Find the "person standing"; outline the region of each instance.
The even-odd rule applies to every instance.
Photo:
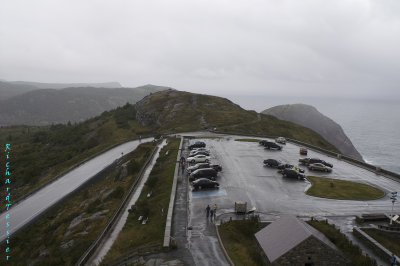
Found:
[[[396,261],[397,261],[396,257],[392,252],[392,255],[390,259],[390,262],[392,266],[395,265],[396,265]]]
[[[207,205],[206,210],[206,216],[208,219],[210,212],[210,207],[211,206]]]

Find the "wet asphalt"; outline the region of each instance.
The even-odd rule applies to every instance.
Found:
[[[400,182],[383,176],[335,158],[308,149],[308,156],[299,155],[300,146],[289,143],[283,146],[283,151],[266,150],[256,142],[239,142],[234,139],[245,137],[222,135],[216,138],[207,138],[203,139],[211,153],[211,163],[222,165],[223,171],[219,173],[217,180],[220,184],[220,188],[216,190],[192,191],[189,184],[188,191],[188,224],[187,247],[190,251],[196,265],[228,265],[217,240],[214,223],[220,224],[220,220],[237,219],[244,217],[233,214],[235,201],[247,202],[248,209],[255,207],[263,220],[273,221],[283,214],[291,214],[303,217],[343,217],[332,219],[348,235],[354,225],[354,216],[366,213],[390,213],[392,205],[388,195],[392,191],[400,191]],[[325,199],[309,196],[304,193],[311,184],[306,180],[301,180],[286,178],[279,174],[276,169],[263,166],[263,160],[271,158],[279,160],[283,163],[298,165],[298,159],[306,157],[319,158],[333,164],[333,171],[328,173],[308,171],[305,166],[299,165],[299,167],[305,169],[305,175],[310,175],[341,179],[368,184],[382,189],[387,195],[379,199],[363,201]],[[205,210],[206,206],[218,205],[216,222],[206,218]],[[394,209],[399,214],[400,209],[397,203]]]

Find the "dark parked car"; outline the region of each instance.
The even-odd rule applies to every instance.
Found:
[[[196,141],[196,142],[190,145],[189,144],[189,149],[191,150],[195,148],[202,148],[206,147],[206,144],[204,142],[200,141]]]
[[[281,165],[277,166],[277,169],[284,170],[282,169],[290,168],[294,167],[294,165],[288,164],[279,164]]]
[[[280,164],[281,166],[281,162],[278,161],[274,159],[268,159],[263,161],[264,165],[271,167],[274,167],[275,168],[279,166]]]
[[[222,171],[222,167],[220,165],[207,163],[198,163],[193,166],[188,167],[187,169],[187,173],[189,174],[193,172],[198,169],[208,168],[212,168],[218,172]]]
[[[299,162],[307,166],[311,164],[318,163],[320,163],[331,168],[333,168],[333,165],[330,163],[326,162],[323,160],[316,158],[306,158],[302,159],[299,159]]]
[[[222,171],[222,166],[215,164],[210,164],[210,168],[212,168],[216,170],[218,172]]]
[[[202,169],[198,169],[194,171],[190,174],[189,179],[191,181],[201,178],[205,178],[213,180],[215,180],[217,176],[217,172],[215,169],[211,168],[204,168]]]
[[[264,143],[265,149],[269,149],[282,150],[282,147],[279,145],[273,142],[269,142],[267,141],[265,142]]]
[[[305,175],[293,169],[284,169],[282,173],[283,176],[290,178],[305,179]]]
[[[215,181],[210,180],[205,178],[201,178],[192,182],[192,187],[193,185],[194,190],[198,190],[204,188],[218,188],[220,184]]]

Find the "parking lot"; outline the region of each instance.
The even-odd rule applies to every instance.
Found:
[[[196,219],[196,215],[209,204],[218,204],[218,214],[234,212],[234,201],[242,201],[247,202],[249,208],[256,207],[258,211],[268,213],[288,213],[303,216],[325,216],[352,215],[364,213],[391,212],[391,203],[387,195],[378,200],[363,201],[341,200],[326,199],[309,196],[304,193],[310,184],[305,180],[284,178],[276,169],[263,166],[263,160],[270,158],[279,160],[283,163],[298,164],[298,159],[306,157],[299,155],[299,146],[289,143],[283,146],[283,151],[266,150],[256,142],[246,142],[234,141],[238,137],[233,136],[219,138],[205,139],[208,148],[211,152],[211,162],[222,165],[223,171],[219,173],[217,180],[220,184],[220,189],[216,190],[194,191],[189,194],[191,215]],[[386,192],[396,191],[400,190],[400,183],[343,161],[309,150],[307,157],[317,157],[333,164],[333,173],[310,172],[305,166],[301,166],[307,175],[323,176],[354,181],[375,186]]]
[[[332,217],[353,216],[353,218],[343,218],[344,226],[352,226],[346,220],[354,221],[354,215],[365,213],[390,213],[392,204],[387,195],[379,199],[366,201],[339,200],[319,198],[306,195],[305,192],[311,184],[306,180],[291,179],[284,177],[274,168],[264,167],[263,160],[271,158],[279,160],[283,163],[298,165],[298,159],[308,157],[321,159],[333,164],[333,171],[329,173],[309,171],[303,164],[299,166],[305,170],[305,176],[310,175],[342,179],[373,185],[388,193],[392,191],[400,191],[400,183],[362,168],[308,149],[308,156],[301,156],[299,152],[300,146],[289,143],[283,145],[283,151],[267,150],[256,142],[242,142],[234,140],[245,137],[220,135],[213,138],[199,139],[204,141],[210,151],[211,163],[220,164],[224,170],[218,174],[217,181],[220,185],[219,189],[191,191],[190,184],[188,190],[188,225],[191,229],[188,233],[188,242],[193,258],[197,265],[228,265],[219,246],[211,220],[206,218],[205,206],[217,204],[217,220],[235,219],[234,208],[235,201],[247,202],[247,209],[255,207],[263,220],[274,220],[282,214],[292,214],[305,217],[314,216]],[[395,204],[395,211],[399,213],[399,208]],[[183,154],[189,154],[187,148]]]

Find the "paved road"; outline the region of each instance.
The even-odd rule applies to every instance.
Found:
[[[11,208],[9,211],[0,215],[0,224],[6,224],[5,219],[6,213],[10,214],[10,218],[8,220],[10,225],[9,230],[12,234],[37,217],[47,209],[56,203],[61,199],[78,188],[83,184],[109,165],[115,160],[121,157],[121,153],[126,154],[136,149],[137,146],[142,142],[147,142],[152,140],[154,138],[149,138],[145,139],[132,141],[120,145],[88,161],[65,175],[27,198]],[[6,240],[6,234],[5,227],[1,226],[0,229],[0,241]]]

